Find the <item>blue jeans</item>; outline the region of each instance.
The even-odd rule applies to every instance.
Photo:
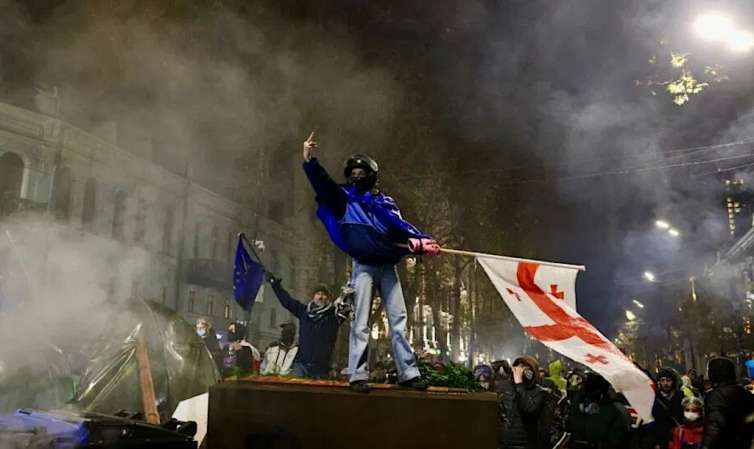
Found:
[[[405,301],[395,265],[381,265],[375,266],[362,264],[354,261],[353,265],[352,286],[355,290],[353,320],[351,324],[348,371],[351,373],[350,382],[368,380],[369,376],[368,367],[368,342],[371,334],[368,324],[371,308],[371,302],[375,287],[380,293],[389,322],[393,356],[397,368],[399,381],[403,382],[419,376],[415,355],[406,336],[406,328],[407,316]]]

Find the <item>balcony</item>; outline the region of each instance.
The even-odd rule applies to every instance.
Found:
[[[189,259],[187,265],[187,276],[186,280],[188,283],[204,287],[228,290],[232,290],[233,269],[232,265],[226,262],[209,259]]]

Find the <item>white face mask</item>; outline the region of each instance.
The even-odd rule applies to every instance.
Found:
[[[700,416],[699,413],[695,412],[689,412],[685,411],[684,414],[685,419],[689,421],[689,422],[693,422],[699,419]]]
[[[204,337],[207,333],[207,329],[202,327],[198,327],[196,330],[197,334],[201,337]]]

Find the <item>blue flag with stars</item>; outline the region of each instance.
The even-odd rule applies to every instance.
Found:
[[[245,311],[250,312],[254,304],[255,299],[260,288],[263,282],[264,274],[264,269],[262,265],[252,259],[245,246],[243,235],[239,235],[238,243],[236,253],[233,277],[234,291],[234,297],[237,302]]]

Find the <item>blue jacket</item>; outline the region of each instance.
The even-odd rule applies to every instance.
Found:
[[[270,283],[280,303],[299,320],[299,349],[295,358],[295,362],[299,362],[305,365],[310,375],[316,377],[327,375],[330,367],[332,354],[338,333],[338,329],[342,321],[337,315],[334,307],[328,313],[317,320],[311,318],[308,313],[307,306],[293,298],[282,286],[279,281]]]
[[[336,246],[362,264],[373,265],[396,264],[401,258],[409,253],[408,249],[396,246],[396,242],[405,244],[409,238],[432,238],[403,219],[394,200],[378,191],[358,192],[354,186],[337,184],[328,174],[315,157],[303,164],[304,170],[315,192],[318,205],[317,215],[324,225],[331,239]]]

